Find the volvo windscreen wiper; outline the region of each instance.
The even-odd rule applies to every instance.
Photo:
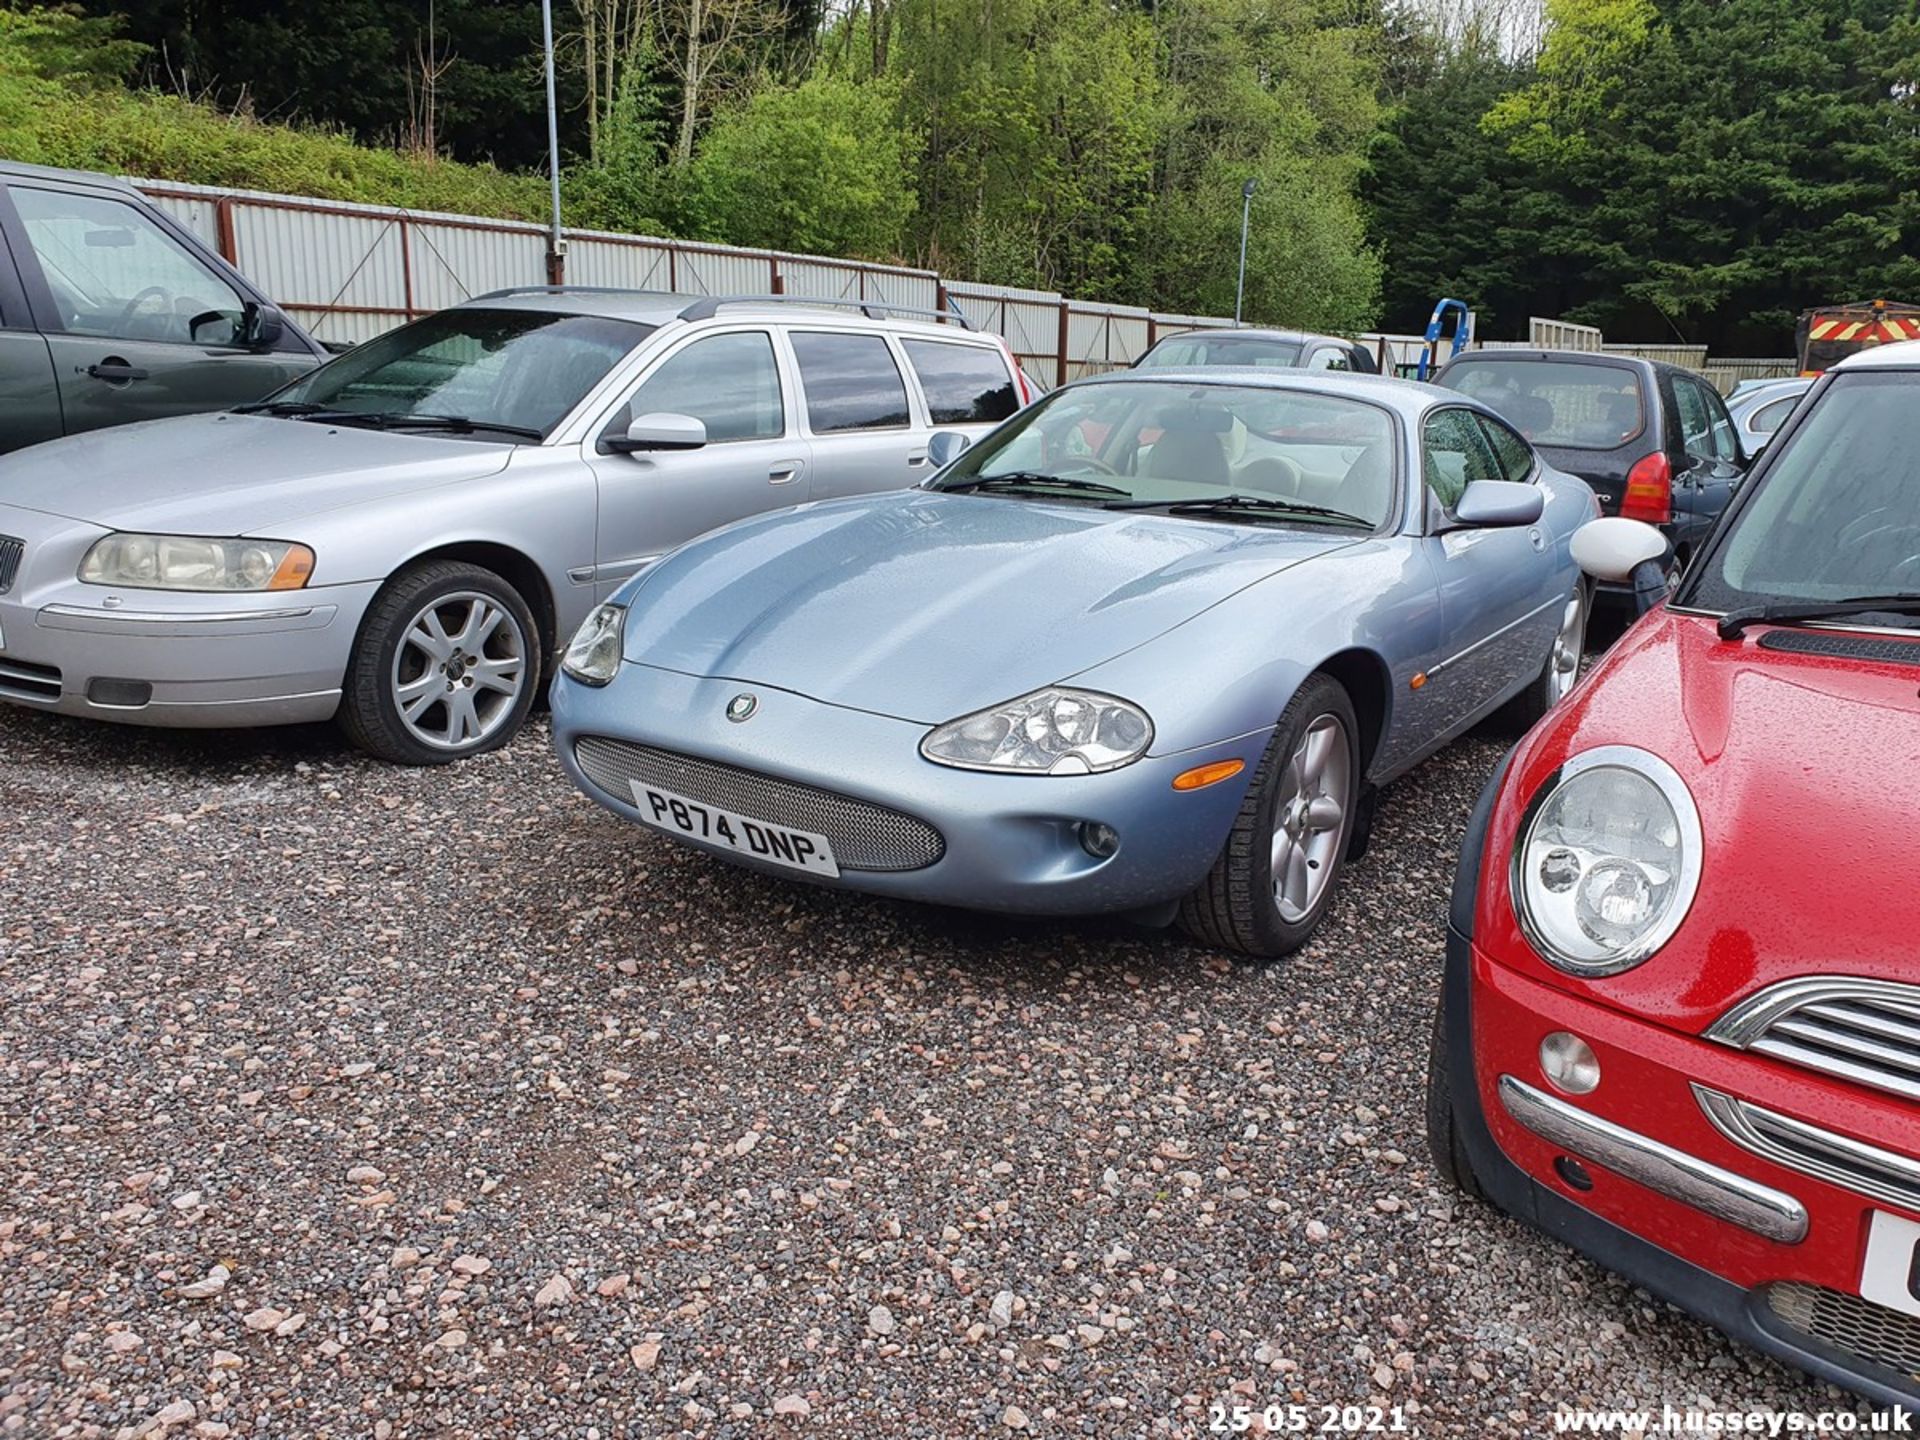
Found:
[[[1735,639],[1749,626],[1756,624],[1790,624],[1876,613],[1920,616],[1920,592],[1898,592],[1893,594],[1862,596],[1828,602],[1777,602],[1730,611],[1718,620],[1717,629],[1721,639]]]
[[[1133,501],[1111,504],[1106,508],[1118,510],[1160,510],[1170,514],[1204,514],[1215,513],[1231,515],[1256,511],[1279,515],[1303,515],[1373,529],[1376,522],[1348,512],[1307,502],[1279,498],[1230,494],[1183,500]]]
[[[282,418],[334,417],[350,413],[331,410],[327,407],[310,402],[281,400],[277,401],[270,400],[234,406],[231,413],[240,414],[262,414]]]
[[[962,493],[978,491],[1006,491],[1046,487],[1074,492],[1131,498],[1132,492],[1102,483],[1029,471],[1016,471],[988,477],[979,477],[940,487],[944,493]]]
[[[322,415],[308,415],[301,418],[362,425],[381,430],[439,430],[455,433],[496,432],[536,442],[544,441],[545,433],[534,428],[466,417],[423,413],[377,412],[328,412]]]

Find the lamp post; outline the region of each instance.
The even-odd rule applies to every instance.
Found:
[[[1248,178],[1242,186],[1243,206],[1243,216],[1240,243],[1238,275],[1234,319],[1235,326],[1241,325],[1251,202],[1256,186],[1256,179]]]
[[[560,163],[555,75],[554,40],[551,0],[542,0],[545,81],[550,165],[550,223],[549,246],[546,265],[548,283],[554,285],[564,284],[565,248],[561,227]]]

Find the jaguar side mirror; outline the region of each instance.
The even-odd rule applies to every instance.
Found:
[[[709,442],[705,423],[696,417],[674,412],[654,412],[633,418],[624,434],[606,437],[603,447],[615,453],[634,453],[695,450],[703,447]]]
[[[1528,483],[1479,479],[1467,485],[1453,508],[1456,524],[1463,527],[1510,527],[1536,524],[1543,516],[1545,496],[1539,487]]]

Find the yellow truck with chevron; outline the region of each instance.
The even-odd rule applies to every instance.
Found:
[[[1920,338],[1920,306],[1875,299],[1820,307],[1801,313],[1797,329],[1797,356],[1801,375],[1817,375],[1853,353],[1878,345]]]

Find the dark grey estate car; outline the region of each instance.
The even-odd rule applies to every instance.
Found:
[[[0,162],[0,452],[109,425],[219,409],[257,399],[322,362],[327,352],[225,262],[124,182],[100,175]]]

